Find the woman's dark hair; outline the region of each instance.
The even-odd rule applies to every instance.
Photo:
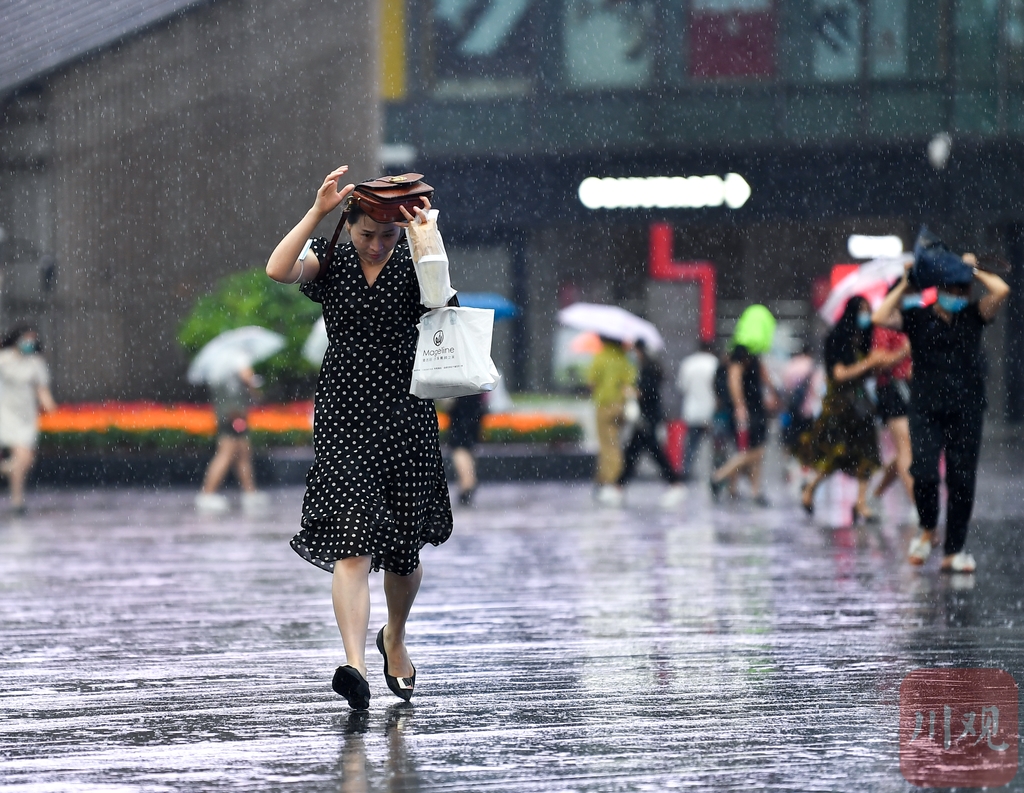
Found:
[[[830,362],[830,366],[839,361],[848,365],[854,363],[859,357],[868,353],[872,342],[872,328],[863,329],[858,326],[858,315],[862,310],[870,311],[870,306],[863,296],[854,296],[849,299],[840,318],[826,339],[826,360]]]
[[[366,214],[360,205],[358,201],[349,201],[348,205],[348,216],[346,222],[348,224],[355,225],[364,214]]]
[[[599,335],[599,338],[603,345],[612,345],[616,347],[622,348],[622,343],[620,340],[609,337],[603,335]]]
[[[0,340],[0,349],[4,349],[12,347],[17,344],[18,340],[27,333],[36,333],[37,337],[37,348],[41,351],[42,347],[41,343],[38,339],[38,333],[35,328],[30,325],[25,324],[12,327]]]

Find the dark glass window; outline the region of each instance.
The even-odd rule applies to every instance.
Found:
[[[533,57],[537,10],[544,0],[435,0],[433,7],[432,75],[435,94],[439,96],[451,95],[474,96],[525,94],[532,89],[535,72]]]
[[[635,88],[647,85],[653,70],[654,28],[657,4],[651,0],[565,0],[562,19],[563,65],[563,83],[570,88]]]
[[[999,29],[999,0],[957,0],[954,18],[954,48],[957,80],[964,83],[995,83],[997,72]]]

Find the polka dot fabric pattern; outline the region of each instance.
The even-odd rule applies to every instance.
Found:
[[[437,417],[433,402],[409,395],[417,338],[416,324],[427,309],[419,303],[419,288],[407,244],[402,240],[372,286],[368,286],[351,243],[337,247],[329,270],[300,288],[309,299],[322,304],[329,342],[316,389],[314,419],[314,463],[307,475],[300,531],[291,541],[292,548],[308,562],[331,572],[337,559],[370,555],[372,568],[408,576],[418,567],[420,550],[428,543],[439,546],[452,532],[452,512],[439,444]],[[320,237],[310,247],[323,262],[329,243]]]

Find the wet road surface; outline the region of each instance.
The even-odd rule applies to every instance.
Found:
[[[27,518],[4,517],[0,530],[0,708],[0,787],[14,791],[417,791],[910,790],[900,771],[899,712],[900,683],[911,670],[939,666],[996,667],[1024,681],[1024,578],[1021,574],[1023,505],[1012,459],[988,459],[981,478],[977,518],[967,545],[980,565],[977,576],[942,575],[935,556],[922,572],[902,560],[912,530],[893,519],[874,527],[826,527],[807,520],[777,481],[770,492],[775,506],[763,510],[740,501],[712,508],[705,492],[696,489],[680,508],[661,510],[658,483],[636,484],[622,509],[596,508],[585,485],[485,485],[474,508],[458,510],[452,540],[424,551],[425,581],[410,624],[410,651],[419,673],[413,705],[404,706],[386,690],[377,653],[368,649],[373,697],[369,714],[352,716],[329,684],[342,655],[329,600],[330,577],[289,550],[302,495],[299,488],[272,491],[272,505],[258,516],[199,517],[187,491],[36,492]],[[376,574],[369,641],[386,617]],[[896,493],[885,504],[900,517],[907,508]],[[840,486],[822,498],[843,498]]]

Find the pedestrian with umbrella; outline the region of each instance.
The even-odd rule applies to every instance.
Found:
[[[587,380],[595,410],[595,419],[599,448],[595,483],[597,488],[596,497],[599,502],[608,506],[619,506],[622,502],[622,493],[616,483],[624,468],[624,460],[621,442],[621,430],[626,417],[626,403],[635,397],[637,370],[626,354],[621,340],[602,336],[602,349],[594,358],[587,374]]]
[[[201,491],[196,498],[196,510],[208,513],[223,513],[230,509],[229,499],[218,491],[232,466],[242,491],[242,506],[247,513],[262,508],[266,502],[265,495],[257,491],[253,469],[252,450],[248,435],[248,410],[258,393],[260,380],[253,370],[253,365],[277,353],[286,345],[283,336],[258,326],[247,326],[222,333],[202,348],[190,366],[187,379],[194,384],[206,384],[210,389],[217,422],[217,449],[206,470]]]
[[[423,223],[431,191],[416,173],[342,187],[340,180],[349,168],[343,165],[326,176],[309,211],[276,246],[265,268],[269,277],[282,284],[296,284],[309,299],[321,304],[329,342],[317,382],[314,413],[314,463],[307,475],[300,529],[290,545],[304,560],[332,574],[332,599],[346,660],[334,673],[332,688],[355,710],[365,710],[371,702],[365,655],[370,609],[369,572],[383,569],[388,623],[377,632],[376,645],[383,658],[385,683],[394,695],[409,702],[417,677],[406,643],[407,622],[424,574],[419,555],[424,545],[445,543],[452,531],[452,513],[440,449],[437,416],[432,400],[420,399],[410,393],[420,317],[428,311],[420,302],[420,288],[402,225],[414,218]],[[311,237],[317,225],[340,205],[344,211],[333,241]],[[351,241],[338,244],[340,231],[347,231]],[[381,203],[397,194],[396,202]]]
[[[901,282],[888,294],[873,316],[874,323],[902,331],[909,338],[913,370],[909,419],[914,496],[920,523],[920,532],[909,545],[909,563],[923,566],[931,553],[940,512],[940,457],[945,451],[947,496],[946,532],[941,570],[971,574],[977,567],[972,555],[963,551],[972,512],[985,406],[985,362],[981,347],[982,330],[993,320],[1011,292],[1000,275],[980,270],[978,256],[968,253],[960,257],[924,228],[916,240],[914,262],[907,265]],[[935,304],[901,308],[903,296],[912,287],[919,289],[938,287]],[[980,299],[971,301],[971,287],[977,281],[987,291]]]
[[[762,305],[753,305],[745,309],[737,322],[732,341],[727,364],[727,396],[732,415],[737,451],[726,463],[713,472],[710,482],[712,496],[717,499],[722,487],[743,472],[749,477],[753,502],[761,506],[767,506],[768,502],[762,491],[761,471],[767,437],[768,412],[777,404],[778,399],[768,373],[760,357],[771,349],[776,322],[768,309]]]
[[[622,492],[617,483],[625,465],[620,436],[626,417],[627,402],[635,404],[638,371],[624,351],[623,343],[643,342],[648,350],[655,351],[664,348],[664,339],[653,324],[618,306],[580,302],[559,311],[558,318],[561,324],[581,331],[597,333],[602,344],[601,350],[593,358],[586,377],[595,408],[595,418],[599,448],[596,476],[596,496],[599,502],[615,507],[622,503]]]

